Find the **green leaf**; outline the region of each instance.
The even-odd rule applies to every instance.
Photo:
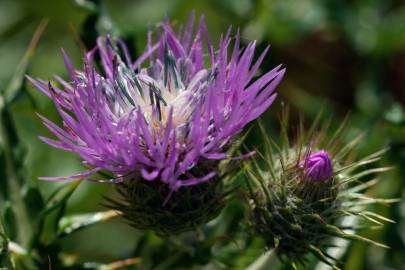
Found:
[[[60,220],[64,213],[68,199],[69,199],[80,183],[82,181],[75,181],[66,184],[62,187],[57,189],[50,197],[47,201],[44,207],[40,211],[38,220],[38,224],[31,240],[31,247],[33,247],[39,243],[42,239],[43,233],[46,232],[48,237],[53,240],[55,239],[54,234],[56,234],[58,230],[58,225]],[[48,217],[51,218],[50,215],[56,213],[56,217],[53,217],[53,219],[48,219]],[[45,230],[46,226],[48,229],[48,225],[53,228],[50,230]],[[47,222],[51,220],[51,223]]]
[[[30,186],[24,196],[24,201],[27,207],[29,218],[32,220],[36,220],[38,217],[44,206],[44,203],[43,198],[38,188],[36,187]]]
[[[81,182],[82,181],[75,181],[73,182],[67,183],[63,188],[59,189],[57,193],[53,196],[51,200],[49,200],[44,208],[41,212],[41,217],[45,216],[51,212],[63,206],[67,203],[67,201],[71,196]]]
[[[4,215],[4,219],[3,223],[5,234],[8,235],[9,238],[14,239],[17,237],[18,233],[18,229],[16,220],[17,220],[13,209],[10,203],[11,202],[7,202],[5,208]]]

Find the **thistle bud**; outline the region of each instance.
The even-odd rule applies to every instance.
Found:
[[[306,158],[304,162],[301,163],[301,166],[304,170],[305,180],[313,182],[325,182],[330,181],[333,176],[333,166],[330,158],[328,153],[324,150],[320,150],[312,153]]]
[[[307,254],[311,253],[319,259],[335,268],[336,260],[326,252],[331,245],[334,237],[348,239],[356,239],[382,246],[382,245],[353,233],[349,233],[342,224],[346,215],[376,222],[387,221],[387,219],[375,213],[364,211],[364,205],[372,202],[357,193],[370,185],[366,184],[355,185],[360,177],[385,170],[387,168],[365,169],[361,166],[378,161],[382,152],[378,152],[358,161],[353,161],[347,158],[352,151],[356,141],[349,143],[347,147],[338,148],[336,140],[328,141],[328,137],[324,135],[326,131],[319,131],[319,136],[315,133],[309,135],[300,130],[300,142],[292,146],[284,135],[280,146],[273,148],[272,144],[265,145],[267,150],[261,155],[266,158],[265,166],[261,166],[258,162],[248,163],[245,170],[248,187],[250,191],[248,196],[251,212],[250,222],[253,234],[262,238],[265,242],[267,250],[274,249],[281,261],[296,265],[305,263],[308,259]],[[303,142],[308,142],[309,146],[303,145]],[[380,202],[385,200],[373,200],[373,202]],[[312,142],[308,138],[316,138]],[[336,134],[340,134],[342,127]]]

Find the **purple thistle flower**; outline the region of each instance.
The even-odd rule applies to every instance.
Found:
[[[323,182],[332,179],[333,175],[333,166],[330,158],[328,153],[324,150],[320,150],[310,154],[306,159],[301,165],[304,169],[305,178],[312,182]]]
[[[221,39],[217,50],[211,45],[203,16],[193,37],[193,16],[191,16],[183,34],[176,35],[169,22],[163,23],[158,32],[158,41],[154,44],[149,33],[147,50],[136,60],[132,60],[125,44],[119,39],[115,41],[108,37],[99,37],[96,46],[85,55],[83,71],[75,69],[66,54],[62,49],[63,58],[70,77],[68,82],[55,75],[62,88],[56,86],[43,80],[28,78],[35,86],[53,100],[56,108],[63,120],[63,129],[41,115],[40,117],[45,125],[58,139],[39,137],[46,143],[54,147],[79,154],[90,170],[73,176],[56,178],[44,177],[43,180],[74,180],[91,176],[99,171],[110,171],[113,179],[95,180],[102,182],[122,182],[139,176],[148,181],[159,180],[174,191],[183,186],[191,186],[207,181],[216,175],[215,167],[201,177],[191,174],[202,162],[209,160],[222,160],[231,158],[226,151],[232,143],[232,139],[251,121],[260,116],[272,103],[276,97],[275,89],[281,80],[285,71],[280,65],[253,80],[269,48],[267,47],[254,64],[253,62],[256,42],[251,42],[244,48],[240,47],[239,31],[234,42],[230,36],[230,29]],[[101,71],[95,67],[94,58],[101,59]],[[234,51],[227,56],[232,43]]]

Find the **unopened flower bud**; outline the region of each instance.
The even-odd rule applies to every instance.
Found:
[[[352,188],[359,177],[384,169],[372,169],[362,168],[363,165],[377,161],[379,156],[383,152],[378,152],[360,161],[346,160],[351,149],[344,148],[340,151],[336,151],[336,142],[316,141],[321,145],[334,145],[334,149],[322,149],[315,143],[310,142],[310,138],[317,137],[316,135],[305,137],[305,134],[299,134],[300,142],[307,142],[312,146],[295,145],[282,141],[280,146],[275,147],[268,145],[269,152],[261,155],[269,159],[264,167],[257,162],[246,166],[247,183],[249,190],[249,201],[251,208],[250,222],[253,233],[265,240],[267,250],[273,249],[281,260],[295,265],[305,263],[307,254],[311,253],[324,262],[334,267],[336,262],[327,252],[327,248],[332,245],[331,240],[335,237],[347,239],[356,239],[370,243],[371,241],[355,234],[346,232],[343,223],[345,216],[363,218],[367,220],[375,220],[375,217],[380,217],[378,223],[387,219],[374,213],[361,210],[360,206],[370,202],[367,197],[359,196],[358,191],[351,190],[364,190],[365,184]],[[354,169],[364,170],[360,173],[353,173]],[[285,123],[289,121],[281,121]]]
[[[330,158],[328,153],[324,150],[320,150],[310,154],[300,165],[304,170],[305,177],[308,181],[317,182],[322,182],[330,180],[333,176],[333,166]]]

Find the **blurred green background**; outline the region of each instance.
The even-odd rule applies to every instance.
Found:
[[[333,115],[333,125],[337,125],[347,113],[351,113],[348,137],[365,130],[366,136],[359,146],[359,155],[363,156],[386,146],[391,147],[380,165],[391,165],[395,167],[391,172],[383,174],[381,183],[370,192],[375,196],[405,198],[405,83],[405,1],[401,0],[256,0],[207,0],[203,1],[181,0],[107,0],[103,1],[69,0],[0,0],[0,90],[7,86],[26,50],[36,28],[42,19],[48,19],[48,24],[29,63],[28,75],[45,79],[51,78],[53,74],[67,76],[60,53],[60,48],[64,48],[72,58],[76,67],[80,67],[81,53],[80,45],[91,46],[97,33],[110,33],[126,38],[136,55],[140,53],[145,45],[146,30],[169,16],[176,26],[184,23],[193,9],[198,15],[205,14],[211,37],[215,40],[232,25],[241,29],[243,43],[257,39],[259,49],[264,49],[267,44],[272,45],[269,55],[262,67],[263,72],[280,63],[287,67],[287,73],[278,90],[280,94],[276,103],[262,119],[273,135],[277,134],[277,115],[280,111],[281,101],[290,104],[294,111],[301,111],[308,120],[312,120],[323,105],[328,115]],[[12,113],[20,137],[28,150],[25,162],[27,180],[39,185],[42,192],[47,195],[60,184],[37,181],[38,176],[63,176],[82,171],[80,160],[75,156],[52,148],[37,140],[38,135],[50,135],[33,112],[37,111],[55,121],[59,121],[51,101],[27,83],[26,90],[29,95],[23,95],[13,104]],[[378,209],[398,223],[385,226],[382,230],[365,232],[367,236],[391,246],[388,251],[361,243],[352,243],[345,255],[346,269],[405,269],[405,202]],[[107,262],[130,257],[139,244],[137,240],[143,234],[118,221],[110,221],[84,230],[63,240],[63,252],[80,254],[82,260],[99,260]],[[67,213],[83,213],[105,209],[100,205],[104,195],[111,193],[112,186],[84,182],[74,194],[68,205]],[[248,145],[260,145],[260,136],[253,131],[248,140]],[[248,251],[241,253],[251,256]]]

